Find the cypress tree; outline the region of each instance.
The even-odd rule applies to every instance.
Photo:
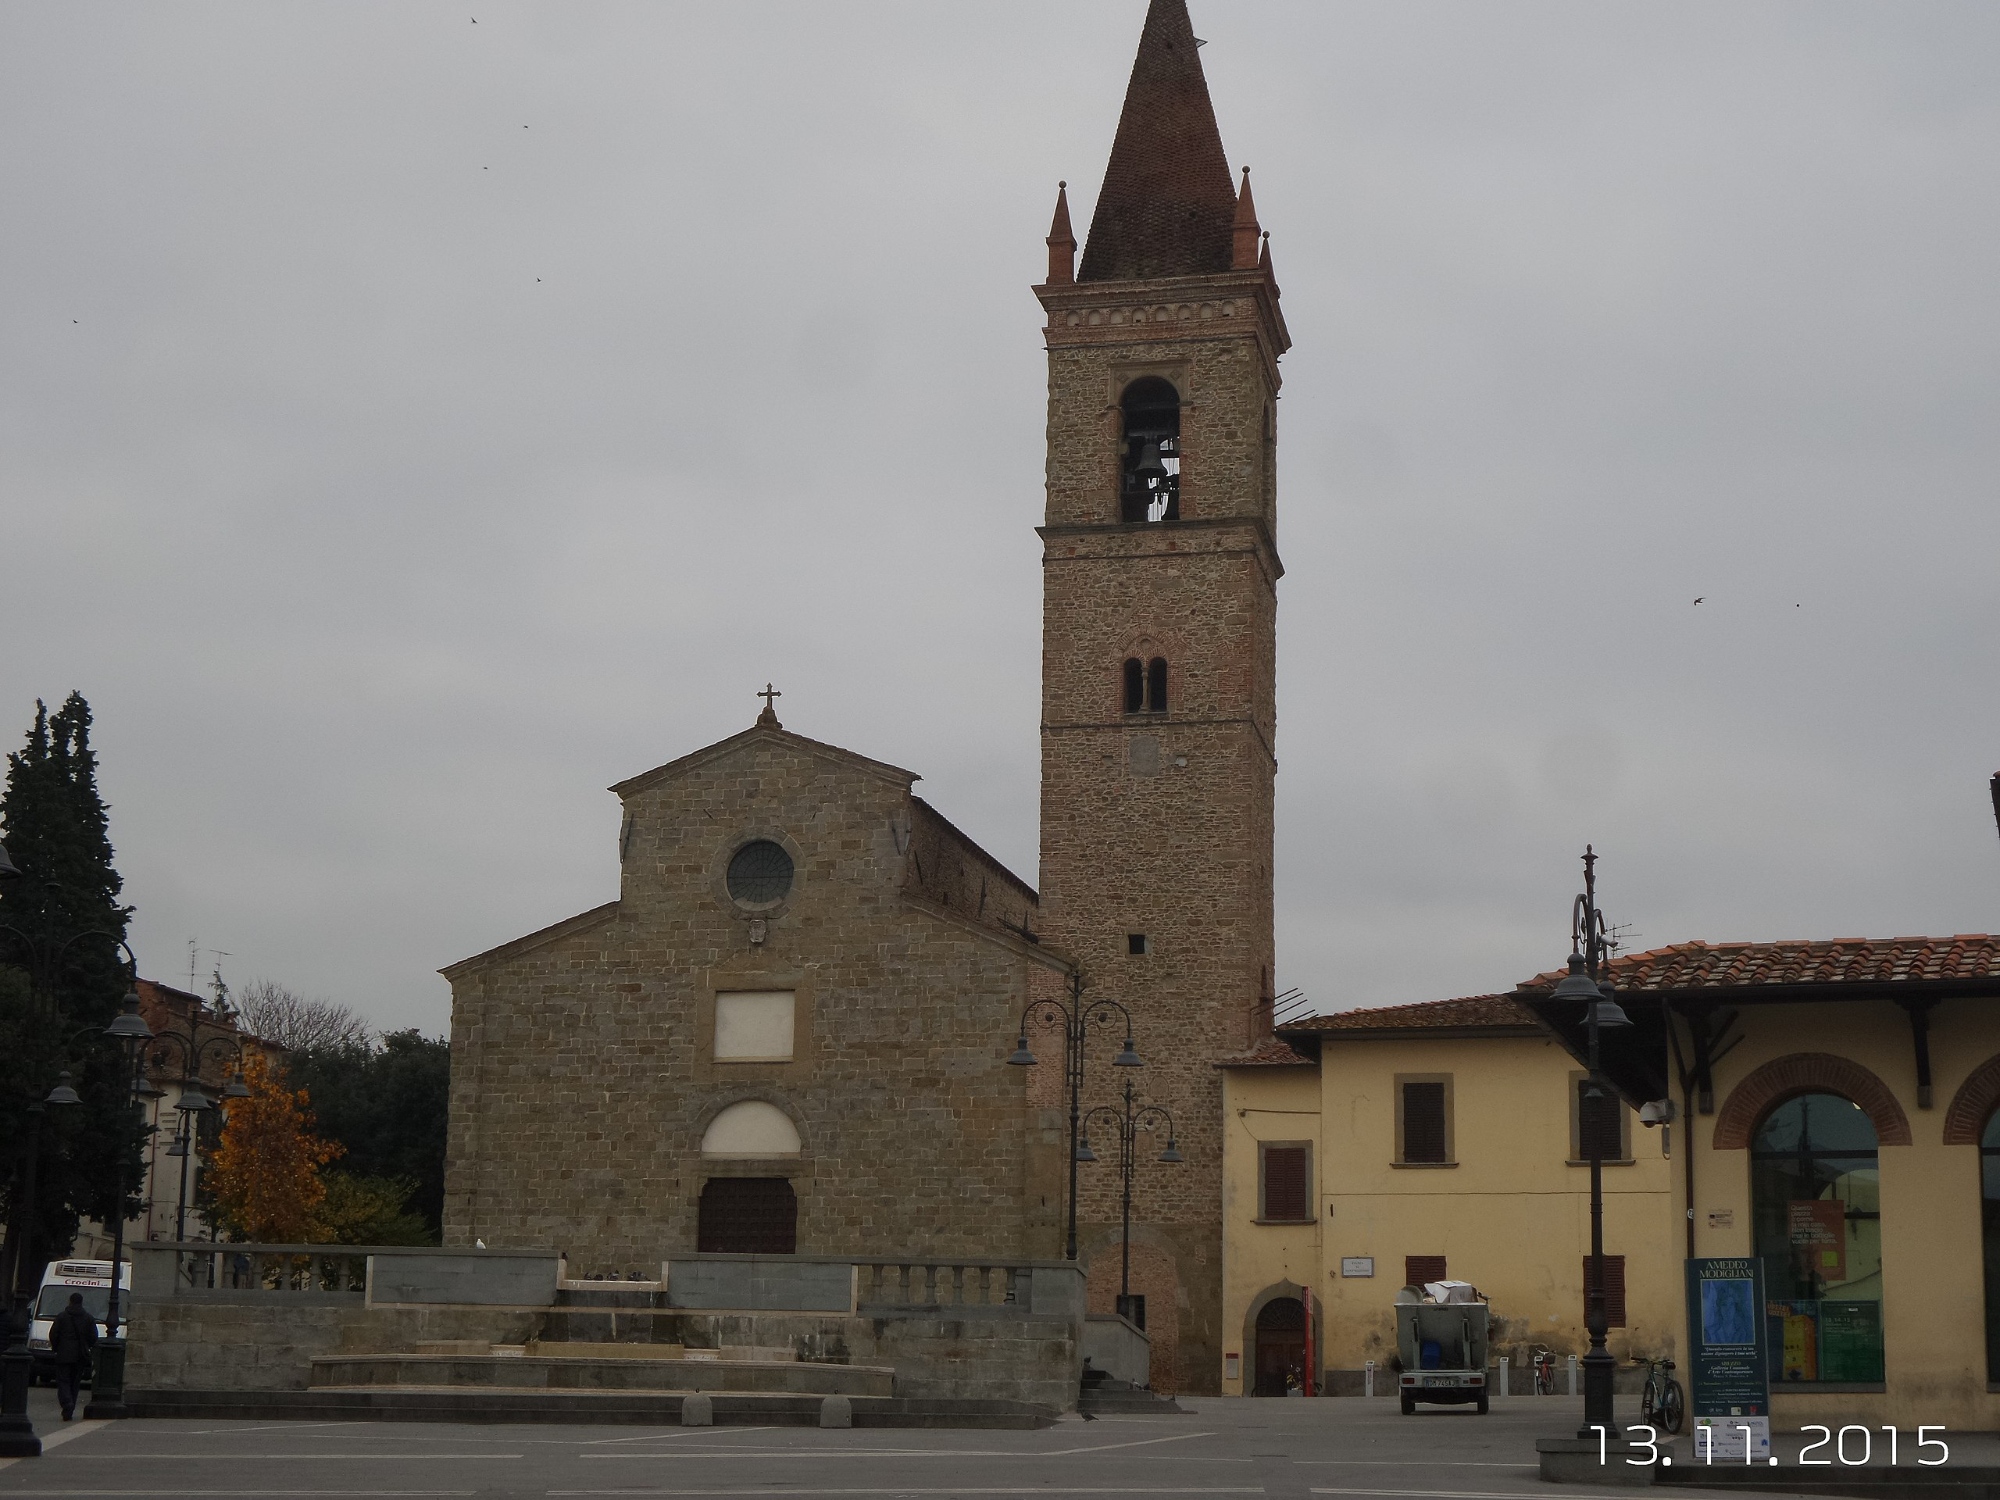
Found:
[[[119,904],[122,882],[115,869],[106,809],[98,793],[89,704],[74,691],[53,715],[40,700],[24,748],[9,755],[4,793],[0,793],[0,837],[23,877],[0,888],[0,1139],[25,1143],[26,1105],[44,1096],[67,1069],[84,1104],[47,1113],[42,1124],[33,1252],[37,1260],[68,1253],[82,1216],[110,1223],[116,1166],[123,1158],[127,1206],[138,1183],[137,1116],[126,1101],[121,1054],[101,1033],[121,1007],[128,980],[121,948],[132,908]],[[10,1170],[4,1184],[10,1243],[21,1225],[13,1197],[20,1179]]]

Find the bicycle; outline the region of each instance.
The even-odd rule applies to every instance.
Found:
[[[1530,1349],[1534,1394],[1546,1396],[1556,1394],[1556,1365],[1554,1353],[1545,1346],[1537,1344]]]
[[[1656,1425],[1669,1434],[1678,1434],[1682,1427],[1685,1411],[1685,1394],[1683,1386],[1669,1374],[1676,1367],[1671,1359],[1635,1358],[1633,1362],[1647,1367],[1647,1375],[1642,1395],[1641,1410],[1645,1420]]]

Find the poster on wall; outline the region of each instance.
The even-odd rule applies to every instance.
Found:
[[[1788,1203],[1788,1238],[1797,1263],[1808,1268],[1821,1285],[1846,1282],[1847,1206],[1841,1199],[1830,1199],[1794,1200]]]
[[[1711,1257],[1686,1260],[1686,1302],[1689,1326],[1689,1397],[1698,1461],[1762,1461],[1770,1457],[1768,1328],[1761,1261],[1753,1257]]]

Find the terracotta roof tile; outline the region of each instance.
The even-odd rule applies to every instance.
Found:
[[[1405,1030],[1508,1026],[1538,1027],[1538,1021],[1526,1008],[1508,995],[1486,995],[1385,1007],[1351,1010],[1306,1018],[1285,1026],[1289,1031]]]
[[[2000,977],[2000,936],[1963,934],[1952,937],[1722,943],[1691,942],[1612,959],[1607,977],[1617,989],[1642,992],[1743,986],[1974,979]],[[1522,990],[1547,990],[1567,971],[1552,970],[1522,984]]]
[[[1259,1067],[1310,1066],[1312,1061],[1297,1052],[1281,1039],[1275,1036],[1266,1039],[1249,1053],[1218,1060],[1215,1067]]]

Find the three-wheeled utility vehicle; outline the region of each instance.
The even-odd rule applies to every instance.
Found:
[[[1418,1402],[1437,1404],[1475,1403],[1480,1414],[1489,1411],[1487,1376],[1489,1305],[1469,1283],[1445,1281],[1405,1287],[1396,1296],[1397,1343],[1400,1360],[1399,1391],[1402,1414],[1414,1414]]]

